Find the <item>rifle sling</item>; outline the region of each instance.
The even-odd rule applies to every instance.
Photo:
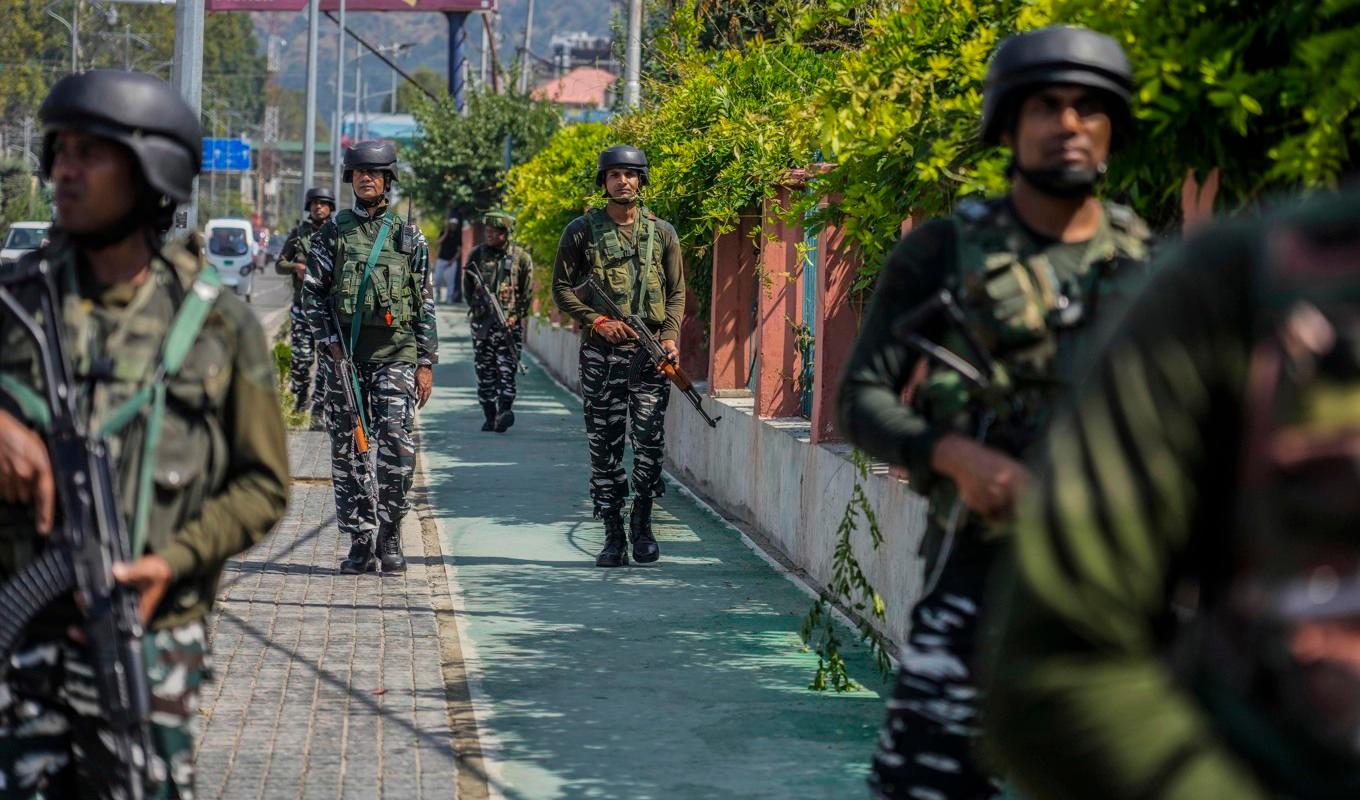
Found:
[[[351,354],[356,350],[363,316],[363,310],[373,270],[389,234],[392,224],[391,215],[384,215],[378,234],[369,253],[361,279],[356,301],[355,313],[351,321],[350,342],[349,350]]]

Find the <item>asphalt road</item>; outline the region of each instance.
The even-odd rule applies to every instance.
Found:
[[[250,305],[268,336],[273,337],[278,330],[281,321],[287,316],[291,300],[291,285],[287,276],[276,275],[271,262],[263,271],[255,273]]]

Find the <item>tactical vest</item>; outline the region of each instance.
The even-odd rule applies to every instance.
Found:
[[[634,241],[630,247],[619,234],[618,227],[603,209],[591,209],[585,214],[591,229],[592,244],[591,249],[592,271],[609,291],[614,302],[627,313],[637,313],[648,323],[655,326],[664,324],[666,317],[666,292],[663,260],[665,248],[657,224],[658,218],[646,208],[640,208],[634,227]]]
[[[1202,611],[1179,655],[1190,664],[1192,684],[1233,747],[1255,765],[1264,779],[1288,796],[1323,798],[1360,797],[1360,674],[1335,664],[1326,672],[1298,663],[1290,639],[1301,624],[1353,624],[1360,614],[1360,241],[1354,224],[1360,215],[1315,202],[1267,229],[1255,250],[1267,256],[1256,266],[1255,331],[1247,366],[1236,514],[1225,508],[1225,530],[1200,532],[1194,549]]]
[[[1080,265],[1069,274],[1060,274],[1043,250],[1034,251],[1031,236],[1022,229],[1005,199],[963,205],[951,219],[955,230],[958,265],[945,281],[962,310],[968,334],[997,362],[994,396],[979,398],[977,390],[954,371],[934,365],[914,396],[917,408],[936,425],[948,430],[976,432],[980,407],[986,407],[995,417],[986,441],[1014,455],[1023,455],[1047,422],[1054,390],[1069,381],[1076,366],[1094,342],[1090,334],[1099,316],[1129,297],[1145,278],[1149,233],[1143,222],[1128,209],[1106,202],[1104,217],[1093,239],[1086,245]],[[948,326],[940,344],[968,358],[970,350],[964,331]]]
[[[411,255],[397,252],[397,239],[403,220],[390,209],[383,215],[389,222],[389,228],[369,277],[368,285],[362,299],[359,294],[368,261],[382,226],[382,220],[364,220],[347,208],[335,216],[338,235],[331,289],[343,325],[346,329],[357,314],[363,327],[393,328],[406,333],[414,330],[422,301],[420,279],[413,268]]]
[[[524,252],[517,245],[510,244],[499,254],[489,246],[483,245],[478,247],[468,261],[486,282],[488,289],[499,297],[499,291],[508,284],[510,296],[510,300],[506,307],[507,312],[511,311],[524,288],[519,285],[518,264],[520,255]]]
[[[150,550],[162,549],[226,479],[227,444],[221,422],[232,378],[234,335],[223,318],[211,312],[218,278],[203,267],[200,257],[174,244],[163,249],[171,264],[154,261],[152,277],[139,287],[125,309],[107,309],[93,306],[78,293],[74,251],[60,239],[34,256],[58,265],[55,278],[61,282],[66,340],[81,395],[78,405],[89,430],[105,432],[121,481],[119,489],[131,537],[145,536]],[[14,325],[0,327],[0,390],[14,400],[30,425],[41,430],[46,421],[41,366],[30,340]],[[0,504],[0,572],[9,572],[32,560],[38,549],[28,509]],[[188,591],[174,596],[168,618],[197,604],[202,598]],[[153,378],[171,359],[180,362],[159,384]],[[190,305],[201,317],[196,324],[180,317]],[[37,291],[21,285],[17,291]]]

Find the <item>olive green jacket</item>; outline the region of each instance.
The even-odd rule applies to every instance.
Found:
[[[202,617],[212,605],[219,575],[226,560],[261,540],[284,513],[290,484],[286,434],[274,382],[274,368],[263,332],[250,310],[230,292],[219,293],[179,373],[167,382],[168,400],[154,466],[154,502],[149,514],[148,549],[168,561],[174,580],[153,621],[154,628],[169,627]],[[112,409],[143,386],[157,367],[162,342],[184,293],[189,291],[202,263],[197,253],[169,244],[152,263],[150,279],[140,285],[88,286],[77,252],[67,240],[59,236],[31,258],[47,258],[63,286],[66,341],[78,376],[99,375],[81,382],[80,411],[92,429],[99,426]],[[30,508],[0,502],[0,580],[40,552],[46,540],[35,533]],[[41,368],[32,345],[13,319],[0,318],[0,370],[42,392]],[[131,519],[145,414],[111,437],[125,514]],[[58,627],[75,616],[74,607],[67,602],[46,612],[37,625]],[[37,285],[16,288],[20,301],[35,309]],[[0,407],[22,419],[17,403],[0,391]]]

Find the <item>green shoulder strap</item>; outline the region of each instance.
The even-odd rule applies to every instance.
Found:
[[[368,256],[358,290],[354,315],[351,322],[349,352],[352,354],[357,346],[362,321],[364,304],[373,269],[389,234],[392,224],[392,219],[390,215],[384,215],[380,229]]]
[[[210,264],[203,267],[174,318],[161,350],[161,362],[151,382],[114,410],[99,431],[100,436],[107,436],[124,427],[150,404],[143,442],[141,463],[137,478],[137,488],[130,536],[133,555],[140,555],[146,543],[155,465],[155,455],[158,448],[166,401],[166,379],[175,376],[180,370],[220,292],[221,278],[215,267]]]
[[[9,395],[17,405],[19,410],[31,425],[40,430],[45,430],[51,425],[51,412],[44,398],[28,385],[8,373],[0,373],[0,390]]]
[[[641,221],[646,224],[638,227],[638,231],[646,240],[645,249],[641,254],[640,262],[635,273],[635,280],[632,312],[636,314],[642,314],[649,294],[648,283],[652,266],[652,257],[657,229],[654,219],[644,211],[640,211]]]

